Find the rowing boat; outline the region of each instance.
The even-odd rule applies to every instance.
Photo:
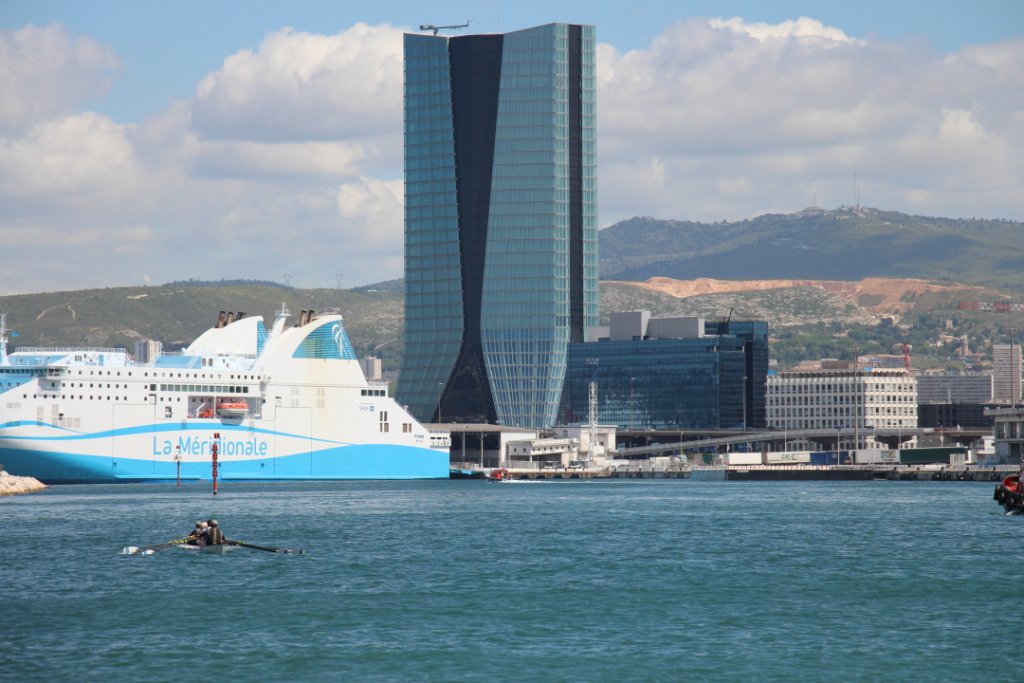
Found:
[[[184,544],[175,545],[174,547],[184,550],[202,552],[214,554],[224,554],[231,550],[235,550],[238,546],[231,544],[204,545],[204,546]]]

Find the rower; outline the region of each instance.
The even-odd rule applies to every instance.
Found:
[[[191,534],[189,536],[185,544],[192,545],[205,545],[205,533],[208,525],[206,521],[201,520],[196,522],[195,527]]]
[[[224,543],[224,536],[220,528],[216,519],[210,519],[208,522],[208,528],[206,532],[206,545],[220,545]]]

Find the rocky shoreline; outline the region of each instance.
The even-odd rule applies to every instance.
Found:
[[[0,496],[37,492],[48,487],[33,477],[22,477],[9,475],[6,471],[0,470]]]

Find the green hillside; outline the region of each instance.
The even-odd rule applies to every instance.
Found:
[[[784,366],[804,358],[843,357],[854,345],[866,353],[889,353],[904,342],[912,343],[919,366],[978,367],[979,358],[960,358],[964,339],[970,350],[990,357],[992,344],[1008,340],[1008,330],[1024,328],[1024,314],[957,310],[958,299],[1001,301],[1022,299],[1015,291],[1024,288],[1024,223],[1002,220],[928,218],[862,207],[844,207],[834,210],[810,209],[787,215],[770,214],[739,222],[704,223],[635,218],[600,231],[602,317],[613,311],[648,309],[655,315],[700,315],[706,318],[764,319],[772,326],[773,354]],[[43,293],[0,297],[0,310],[8,311],[14,346],[120,346],[132,349],[137,339],[157,339],[169,349],[179,349],[216,322],[219,311],[242,311],[270,319],[283,302],[297,315],[301,309],[340,310],[358,355],[380,355],[386,369],[398,369],[402,352],[403,282],[393,280],[350,290],[328,289],[300,290],[270,282],[181,282],[158,286]],[[989,286],[989,292],[963,290],[916,297],[905,312],[887,317],[868,300],[851,301],[813,286],[678,298],[610,280],[642,281],[654,276],[688,280],[703,277],[730,280],[781,279],[858,281],[866,277],[914,278]]]
[[[268,323],[283,302],[297,315],[301,309],[340,310],[358,355],[380,355],[387,370],[399,368],[402,350],[403,303],[400,287],[302,290],[271,284],[221,283],[177,283],[154,287],[132,287],[34,294],[0,297],[0,310],[8,312],[8,327],[18,333],[12,340],[13,346],[119,346],[133,349],[136,339],[158,339],[170,350],[182,347],[215,323],[220,310],[264,316]],[[698,315],[714,320],[731,314],[734,319],[763,319],[769,322],[773,339],[771,355],[786,367],[804,358],[847,357],[855,345],[865,354],[890,353],[903,342],[911,342],[918,367],[971,367],[957,357],[963,336],[972,350],[990,356],[992,342],[1007,342],[1007,329],[1024,328],[1024,314],[957,310],[958,299],[969,296],[1005,300],[1005,292],[969,290],[923,295],[913,301],[913,308],[897,319],[869,312],[870,302],[853,302],[815,287],[807,287],[697,296],[681,299],[621,282],[602,282],[601,287],[602,316],[614,311],[648,309],[656,316]]]
[[[104,346],[133,348],[138,339],[157,339],[168,349],[177,349],[187,344],[216,322],[220,311],[245,312],[249,315],[262,315],[269,325],[276,310],[284,303],[290,308],[295,319],[301,309],[327,310],[336,309],[344,314],[346,329],[359,356],[375,354],[391,362],[398,362],[402,323],[402,294],[392,291],[319,289],[303,290],[268,284],[171,283],[163,286],[114,288],[33,294],[0,297],[0,309],[8,313],[8,327],[18,334],[10,341],[17,346]]]
[[[763,279],[810,279],[859,280],[866,277],[887,277],[941,279],[1006,288],[1024,288],[1024,223],[1013,221],[922,217],[864,207],[845,207],[835,210],[809,209],[793,214],[768,214],[749,220],[713,224],[643,218],[625,220],[600,232],[601,278],[640,281],[656,276],[690,280],[701,277],[738,280]]]

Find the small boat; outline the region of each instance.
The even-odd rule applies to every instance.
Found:
[[[1019,514],[1024,513],[1024,487],[1020,480],[1020,475],[1011,475],[996,486],[993,497],[1004,509],[1009,514]]]
[[[237,545],[225,543],[225,544],[206,545],[202,546],[186,544],[177,544],[174,547],[184,550],[222,555],[239,547]]]
[[[485,478],[489,481],[495,481],[500,482],[511,481],[511,476],[509,472],[506,468],[496,468],[487,473]]]

